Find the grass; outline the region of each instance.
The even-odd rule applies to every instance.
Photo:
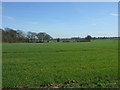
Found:
[[[3,72],[3,79],[2,77],[3,83],[3,88],[12,88],[19,87],[17,88],[24,87],[40,87],[40,85],[42,85],[46,86],[49,84],[54,84],[51,86],[55,86],[56,83],[58,87],[62,88],[69,87],[76,87],[85,88],[92,87],[90,88],[97,87],[119,87],[117,86],[118,78],[117,80],[118,72],[118,41],[116,40],[95,40],[91,42],[83,42],[55,43],[21,43],[3,44],[3,64],[2,68]],[[74,80],[78,82],[76,83],[70,83],[64,84],[64,82],[69,81]]]

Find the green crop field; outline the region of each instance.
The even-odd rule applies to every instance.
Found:
[[[2,72],[3,78],[2,76],[3,84],[3,88],[16,88],[14,87],[23,88],[27,87],[40,88],[44,87],[63,88],[69,87],[86,88],[97,88],[114,87],[118,87],[118,41],[116,40],[95,40],[91,42],[70,42],[66,43],[62,42],[55,43],[49,42],[51,43],[4,43],[3,46],[3,57],[2,66],[3,74]]]

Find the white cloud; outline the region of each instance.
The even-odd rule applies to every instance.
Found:
[[[40,24],[37,22],[33,21],[29,21],[25,23],[32,24]]]
[[[13,20],[14,18],[10,16],[6,16],[4,17],[10,20]]]
[[[94,23],[91,25],[96,26],[96,24]]]
[[[114,13],[110,14],[113,16],[120,16],[120,14]]]

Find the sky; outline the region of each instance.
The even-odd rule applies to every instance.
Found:
[[[119,0],[2,0],[2,2],[119,2]]]
[[[3,2],[2,5],[2,28],[8,27],[17,30],[22,30],[25,32],[31,31],[34,32],[38,33],[39,32],[45,32],[51,35],[52,37],[56,38],[60,38],[79,37],[85,37],[88,35],[90,35],[94,37],[101,37],[105,36],[109,37],[118,36],[118,3],[116,2]]]

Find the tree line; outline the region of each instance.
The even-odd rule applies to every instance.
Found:
[[[17,42],[25,42],[32,43],[37,42],[35,43],[39,42],[37,43],[42,42],[40,43],[44,42],[48,42],[52,39],[53,39],[50,35],[44,32],[38,32],[40,33],[32,32],[28,32],[26,33],[21,30],[16,30],[9,28],[3,28],[5,29],[0,29],[2,32],[2,42],[14,43]]]
[[[68,42],[72,41],[79,42],[90,42],[92,40],[107,39],[120,39],[120,37],[92,37],[89,35],[88,35],[84,38],[77,37],[67,38],[56,38],[52,39],[54,38],[48,34],[44,32],[38,32],[40,33],[32,32],[28,32],[26,33],[21,30],[16,30],[9,28],[3,28],[5,29],[0,29],[0,34],[2,31],[2,42],[13,43],[21,42],[32,43],[42,43],[51,41],[60,42],[60,41],[63,42]]]

